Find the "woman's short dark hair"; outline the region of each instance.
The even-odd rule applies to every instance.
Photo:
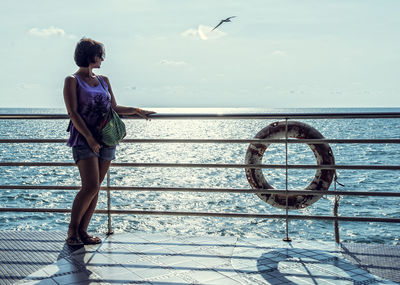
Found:
[[[95,63],[95,56],[98,56],[104,59],[105,53],[103,44],[97,41],[93,40],[89,38],[82,38],[77,44],[75,49],[74,58],[74,59],[76,63],[79,67],[88,67],[90,63]]]

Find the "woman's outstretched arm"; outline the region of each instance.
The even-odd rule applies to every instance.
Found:
[[[104,76],[102,76],[108,87],[108,90],[111,96],[111,104],[113,109],[120,115],[137,115],[147,120],[149,119],[148,115],[153,114],[156,112],[140,109],[141,108],[130,107],[118,105],[115,98],[108,78]]]

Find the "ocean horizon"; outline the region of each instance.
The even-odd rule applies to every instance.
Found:
[[[289,112],[297,113],[308,112],[312,113],[321,112],[328,112],[326,113],[338,112],[400,112],[400,107],[339,107],[331,108],[327,107],[323,108],[314,107],[300,108],[272,108],[250,107],[143,107],[143,109],[154,110],[161,113],[199,113],[203,112],[210,113],[236,113],[234,112],[243,113],[247,112],[252,113],[291,113]],[[36,108],[28,108],[8,107],[6,108],[0,107],[0,114],[68,114],[65,108],[40,107]]]

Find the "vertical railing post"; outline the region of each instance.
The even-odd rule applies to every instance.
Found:
[[[288,120],[286,117],[285,122],[285,161],[286,177],[285,181],[286,187],[285,186],[286,192],[285,191],[286,197],[286,217],[285,221],[286,227],[286,236],[283,240],[283,241],[290,242],[291,240],[288,235]]]
[[[107,205],[108,223],[108,228],[107,235],[109,235],[113,234],[111,216],[111,201],[110,184],[110,169],[108,169],[107,174],[106,181],[107,179]]]
[[[335,238],[335,242],[338,243],[340,243],[339,222],[338,224],[338,211],[340,196],[336,195],[335,195],[333,211],[334,217],[336,218],[334,221]],[[334,191],[336,191],[337,177],[336,173],[335,171],[334,180]]]

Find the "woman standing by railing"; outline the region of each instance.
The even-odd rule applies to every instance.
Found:
[[[74,74],[66,77],[64,85],[64,100],[71,122],[69,129],[70,135],[67,145],[72,147],[73,158],[78,167],[81,179],[82,187],[75,198],[72,207],[67,239],[67,244],[74,246],[86,244],[96,244],[101,243],[101,239],[88,234],[87,229],[97,203],[100,186],[109,168],[111,162],[115,157],[116,146],[109,147],[101,143],[97,134],[97,130],[108,110],[112,108],[120,115],[138,115],[145,119],[154,112],[131,107],[126,107],[117,105],[108,77],[95,75],[92,69],[100,67],[105,55],[103,44],[88,38],[83,38],[78,43],[75,50],[74,59],[79,68]]]

